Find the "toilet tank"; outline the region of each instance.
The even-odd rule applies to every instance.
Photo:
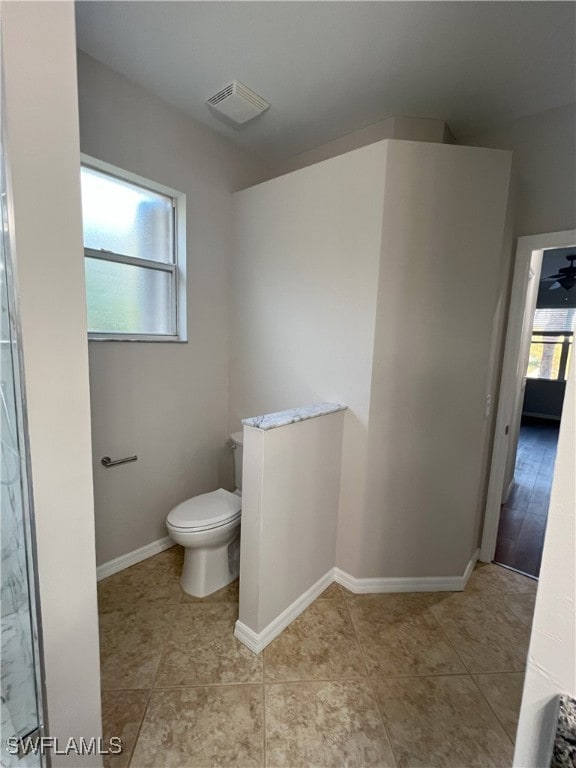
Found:
[[[234,477],[236,489],[241,491],[242,487],[242,469],[243,447],[243,431],[232,433],[230,438],[232,446],[234,458]]]

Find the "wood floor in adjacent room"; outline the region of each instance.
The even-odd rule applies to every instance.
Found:
[[[530,419],[526,419],[521,426],[515,471],[514,486],[506,503],[502,506],[495,556],[495,561],[535,577],[539,575],[553,476],[559,429],[559,422]]]
[[[233,768],[369,768],[373,767],[510,768],[537,583],[498,565],[478,565],[465,592],[353,595],[334,583],[258,657],[234,639],[233,630],[238,610],[237,582],[201,601],[183,594],[178,582],[183,550],[176,546],[99,583],[104,736],[120,736],[126,748],[122,755],[107,758],[109,768],[205,768],[224,765]]]

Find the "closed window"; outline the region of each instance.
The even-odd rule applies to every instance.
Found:
[[[176,341],[185,339],[185,297],[184,196],[148,181],[126,174],[119,170],[84,164],[81,169],[81,177],[88,327],[90,339],[110,340]]]
[[[527,378],[551,380],[565,380],[569,368],[572,350],[574,331],[576,327],[576,309],[567,307],[566,309],[552,309],[544,308],[536,310],[530,348]]]

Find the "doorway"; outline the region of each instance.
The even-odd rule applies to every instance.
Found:
[[[542,552],[566,382],[573,346],[573,339],[576,328],[576,267],[569,267],[576,259],[576,248],[544,249],[541,261],[540,275],[534,274],[528,290],[532,319],[526,366],[521,382],[522,397],[514,423],[517,428],[513,431],[506,468],[503,503],[500,520],[494,561],[538,578]],[[533,291],[537,292],[535,308],[531,308]]]
[[[521,425],[515,467],[513,486],[501,509],[494,561],[530,576],[538,578],[542,555],[544,535],[550,498],[559,429],[559,422],[523,417]]]
[[[570,360],[574,327],[561,332],[549,325],[558,321],[559,311],[573,324],[574,318],[566,310],[576,297],[576,287],[569,290],[545,278],[558,272],[547,271],[553,260],[568,267],[565,256],[575,252],[576,232],[570,231],[519,238],[515,263],[495,434],[480,559],[485,562],[495,561],[534,577],[538,576],[552,482],[558,427],[565,383],[564,379]],[[557,308],[543,305],[559,303]]]

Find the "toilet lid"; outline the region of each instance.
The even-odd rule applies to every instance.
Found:
[[[189,529],[206,529],[222,525],[241,515],[241,497],[224,489],[219,489],[210,493],[199,495],[184,501],[171,510],[167,518],[167,523],[174,527]]]

